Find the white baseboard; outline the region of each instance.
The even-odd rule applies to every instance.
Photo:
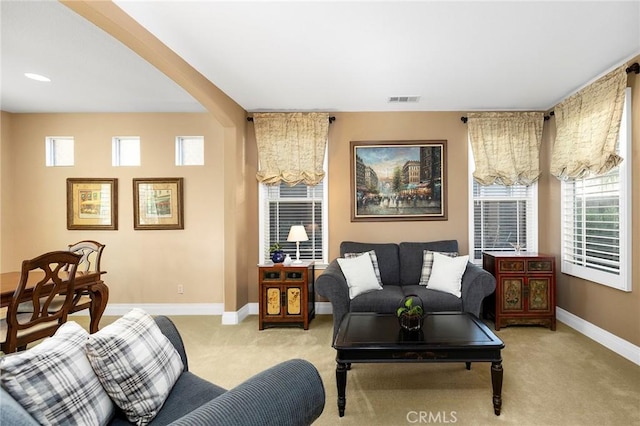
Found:
[[[224,305],[221,303],[204,303],[172,304],[167,303],[147,304],[143,303],[141,304],[109,304],[104,312],[103,316],[121,316],[127,313],[134,308],[140,308],[152,315],[222,315],[224,311]],[[83,310],[76,314],[81,314],[88,315],[88,310]]]
[[[220,303],[198,304],[188,304],[109,304],[104,312],[103,316],[121,316],[127,313],[134,308],[140,308],[152,315],[218,315],[222,316],[222,324],[227,325],[233,325],[238,324],[244,320],[248,315],[258,315],[259,311],[259,303],[248,303],[237,311],[224,311],[224,304]],[[332,314],[331,302],[316,302],[316,314],[321,315]],[[88,310],[82,310],[69,316],[88,316]]]
[[[560,308],[556,308],[556,312],[557,320],[562,322],[572,328],[634,363],[640,366],[640,347],[633,344],[569,312]]]

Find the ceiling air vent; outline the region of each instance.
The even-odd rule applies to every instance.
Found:
[[[388,102],[391,103],[402,103],[419,102],[420,98],[420,96],[393,96],[388,98]]]

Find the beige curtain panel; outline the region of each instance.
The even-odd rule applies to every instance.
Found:
[[[301,183],[312,186],[320,183],[325,175],[323,168],[324,156],[328,138],[329,118],[329,113],[253,113],[253,120],[258,150],[259,164],[259,169],[256,175],[259,182],[269,185],[276,185],[284,182],[290,185]]]
[[[551,159],[551,174],[562,180],[578,179],[590,175],[600,175],[606,173],[621,162],[622,158],[616,154],[616,148],[622,115],[627,77],[624,65],[558,104],[554,109],[556,125],[556,136]]]
[[[469,113],[467,124],[475,162],[474,179],[481,185],[501,184],[509,186],[517,184],[530,185],[538,179],[540,174],[539,156],[544,118],[543,112],[493,112],[491,113]]]

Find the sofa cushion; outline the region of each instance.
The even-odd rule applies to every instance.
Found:
[[[391,284],[396,286],[400,281],[400,266],[398,245],[393,243],[363,243],[348,241],[343,241],[340,246],[340,254],[342,258],[347,253],[356,253],[367,252],[371,250],[375,250],[379,266],[380,275],[383,285]]]
[[[434,256],[433,254],[437,252],[435,252],[428,250],[424,250],[423,255],[423,262],[419,285],[427,285],[429,278],[431,275],[433,263]],[[458,256],[458,252],[439,252],[439,253],[450,257],[454,257]]]
[[[430,289],[428,287],[417,285],[401,286],[405,296],[416,295],[422,300],[423,308],[425,312],[463,311],[463,300],[449,293]]]
[[[139,309],[133,310],[88,338],[86,345],[86,352],[90,362],[102,385],[111,398],[133,424],[146,424],[152,420],[161,408],[173,386],[183,371],[183,365],[180,356],[169,340],[164,336],[151,316]]]
[[[104,425],[108,423],[114,414],[114,405],[102,387],[85,354],[84,347],[89,333],[75,322],[67,322],[61,326],[53,336],[44,340],[39,344],[26,351],[4,356],[0,360],[1,377],[2,387],[36,420],[41,424],[73,424]]]
[[[371,292],[360,295],[351,300],[350,307],[350,312],[364,312],[387,313],[395,313],[397,309],[400,305],[404,296],[402,288],[397,285],[386,285],[379,291]]]
[[[432,272],[427,285],[428,289],[443,291],[454,295],[459,298],[461,297],[461,285],[462,277],[466,269],[469,257],[468,255],[452,258],[438,253],[434,253],[434,259]]]
[[[371,258],[367,252],[352,258],[338,258],[337,261],[346,279],[349,291],[350,300],[363,293],[382,289],[375,274],[371,260]]]
[[[377,257],[375,250],[371,250],[367,252],[365,252],[369,254],[376,277],[378,280],[379,285],[382,287],[383,283],[381,279]],[[345,252],[344,257],[348,259],[350,258],[354,258],[358,256],[364,254],[362,253],[346,253]]]
[[[428,250],[436,252],[458,252],[458,244],[457,240],[441,240],[443,241],[423,242],[403,242],[399,244],[399,263],[400,285],[414,285],[419,283],[422,269],[423,259],[423,254],[424,250]],[[382,267],[384,263],[378,255]]]

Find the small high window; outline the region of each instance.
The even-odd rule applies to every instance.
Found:
[[[189,166],[204,165],[204,136],[176,136],[175,150],[176,166]]]
[[[55,136],[53,137],[46,137],[45,142],[45,154],[46,156],[45,163],[47,167],[70,166],[74,166],[74,137],[59,137]]]
[[[140,137],[136,136],[129,136],[127,137],[113,137],[112,142],[112,164],[114,167],[121,166],[140,166]]]

